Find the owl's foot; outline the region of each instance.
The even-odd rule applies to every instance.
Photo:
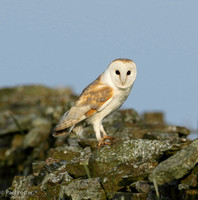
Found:
[[[98,144],[98,149],[99,149],[104,146],[106,145],[110,145],[109,146],[113,144],[114,143],[116,139],[113,137],[105,135],[103,138],[102,137]]]

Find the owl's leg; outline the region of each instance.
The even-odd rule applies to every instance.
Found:
[[[107,136],[107,134],[104,129],[102,123],[100,126],[100,131],[102,132],[103,136]]]
[[[112,140],[116,139],[114,137],[108,136],[104,129],[102,123],[100,126],[100,131],[102,132],[103,136],[102,138]]]
[[[97,140],[100,141],[101,139],[100,127],[100,123],[94,123],[93,126],[96,136]]]
[[[103,136],[99,142],[98,147],[99,148],[102,146],[107,145],[111,145],[115,140],[116,139],[112,137],[107,135],[107,134],[104,129],[102,123],[100,126],[100,131],[102,132]],[[109,141],[106,141],[107,140]]]

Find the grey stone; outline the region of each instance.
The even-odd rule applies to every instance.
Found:
[[[162,162],[154,169],[152,173],[149,177],[150,182],[151,181],[155,180],[158,185],[161,185],[170,182],[175,179],[179,179],[181,178],[189,172],[198,162],[198,140],[195,140],[187,147],[179,151],[175,154],[166,160]]]
[[[106,200],[106,196],[104,191],[102,188],[98,178],[91,178],[93,179],[75,180],[70,183],[71,184],[66,185],[62,185],[60,190],[58,198],[61,199],[62,199],[65,197],[69,198],[70,196],[72,200],[87,200],[91,199],[96,200]]]
[[[51,126],[51,122],[45,119],[41,118],[35,118],[37,119],[33,120],[32,125],[34,128],[33,128],[25,135],[24,142],[23,144],[24,148],[30,147],[34,147],[38,145],[42,142],[46,140],[48,137],[50,133]]]

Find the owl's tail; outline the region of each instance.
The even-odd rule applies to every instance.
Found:
[[[69,128],[69,131],[68,128],[61,130],[56,130],[56,126],[53,132],[53,136],[56,137],[66,135],[70,135],[71,132],[75,125],[73,125],[73,126]]]

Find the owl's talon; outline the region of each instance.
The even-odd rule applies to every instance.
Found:
[[[117,140],[115,138],[107,135],[106,135],[102,138],[106,140],[107,139],[111,141]]]
[[[105,135],[103,138],[102,137],[98,144],[98,149],[102,148],[103,146],[108,145],[110,146],[111,145],[115,142],[116,139],[113,137]],[[108,140],[110,141],[105,141]]]

